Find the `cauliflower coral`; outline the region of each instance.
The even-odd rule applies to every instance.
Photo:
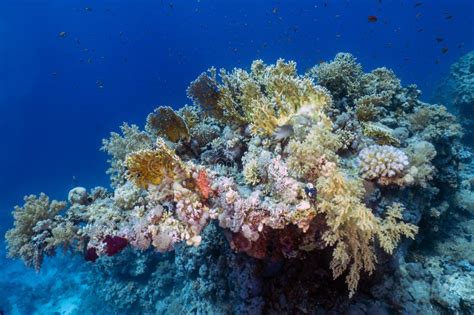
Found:
[[[363,178],[370,180],[378,179],[380,183],[390,183],[390,179],[397,177],[402,175],[409,165],[408,156],[403,151],[392,146],[384,145],[373,145],[361,150],[358,156],[361,174]]]

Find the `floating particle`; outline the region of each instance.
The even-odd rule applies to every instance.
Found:
[[[278,7],[274,7],[272,10],[273,15],[274,14],[277,14],[279,12],[279,8]]]
[[[443,47],[441,50],[442,53],[445,54],[447,53],[449,49],[447,48],[449,47]]]
[[[94,10],[90,7],[85,7],[85,11],[90,12],[92,12]]]
[[[367,19],[368,19],[368,22],[373,23],[377,22],[378,20],[377,16],[373,15],[369,15]]]
[[[59,35],[61,38],[65,38],[67,35],[68,34],[64,31],[63,31],[59,33]]]

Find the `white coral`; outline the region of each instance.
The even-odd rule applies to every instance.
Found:
[[[139,187],[138,188],[130,182],[127,181],[124,185],[118,185],[114,193],[114,200],[117,206],[122,209],[129,210],[133,208],[138,202],[141,195]]]
[[[402,174],[409,164],[407,155],[402,151],[392,146],[384,145],[372,145],[360,151],[359,156],[359,161],[360,171],[363,178],[372,180],[373,179],[388,177],[390,178],[398,176]]]

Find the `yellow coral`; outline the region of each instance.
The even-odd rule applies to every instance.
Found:
[[[392,254],[394,250],[402,235],[413,239],[418,231],[418,227],[412,224],[400,222],[403,218],[402,213],[404,209],[403,205],[399,203],[394,203],[388,207],[385,218],[381,222],[380,227],[381,228],[377,230],[377,234],[380,245],[387,253]]]
[[[176,174],[176,172],[185,169],[184,165],[178,156],[168,148],[163,139],[158,138],[156,144],[156,148],[152,150],[142,150],[132,153],[127,157],[126,162],[128,170],[128,178],[138,186],[142,188],[147,188],[149,184],[157,185],[162,182],[163,178],[168,177],[173,178]]]
[[[266,136],[272,135],[277,127],[282,126],[289,122],[302,106],[313,103],[320,107],[328,107],[331,103],[331,98],[328,92],[322,88],[315,85],[311,78],[297,75],[295,62],[286,62],[280,58],[275,65],[266,65],[260,60],[256,60],[252,64],[250,73],[242,69],[235,69],[229,73],[224,70],[220,71],[221,84],[216,82],[215,71],[210,71],[211,75],[201,75],[190,87],[191,96],[205,108],[211,107],[210,112],[217,118],[229,123],[242,125],[249,124],[253,133]],[[208,90],[212,91],[212,102],[210,102]]]
[[[337,135],[333,133],[330,129],[320,124],[314,124],[311,128],[304,141],[291,140],[288,145],[287,149],[288,157],[288,165],[289,167],[297,177],[301,177],[314,182],[320,176],[322,169],[327,162],[336,162],[338,159],[336,152],[343,146]]]
[[[391,254],[402,235],[413,238],[418,229],[414,225],[398,222],[401,217],[401,207],[392,207],[384,220],[375,217],[370,209],[365,206],[362,201],[364,190],[361,179],[355,178],[349,178],[340,169],[336,169],[328,176],[319,178],[317,185],[319,198],[318,211],[325,215],[329,230],[322,236],[328,246],[334,246],[333,257],[330,265],[334,278],[340,277],[349,267],[349,272],[346,278],[351,297],[357,288],[361,270],[371,273],[375,268],[376,257],[374,253],[373,239],[377,236],[384,250]]]
[[[380,124],[372,123],[363,123],[363,131],[364,135],[373,139],[380,145],[388,145],[399,146],[400,142],[397,138],[392,135],[392,130],[384,125]]]

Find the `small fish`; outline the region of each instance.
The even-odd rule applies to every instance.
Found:
[[[63,31],[59,33],[59,35],[61,38],[65,38],[67,35],[68,34],[64,31]]]
[[[277,14],[279,12],[279,8],[278,7],[274,7],[272,10],[273,15],[274,14]]]
[[[449,15],[445,17],[447,20],[451,20],[453,17],[453,15]]]
[[[418,32],[423,32],[424,30],[425,29],[421,28],[416,31]]]
[[[440,63],[440,59],[438,57],[435,61],[435,64],[439,64]]]
[[[419,2],[415,3],[414,7],[419,7],[423,5],[423,2]]]
[[[418,19],[423,15],[421,13],[417,13],[415,17]]]
[[[438,36],[438,37],[435,38],[438,43],[445,41],[444,40],[444,38]]]
[[[93,9],[90,7],[85,7],[85,11],[90,12],[92,12]]]
[[[368,16],[368,22],[373,23],[377,22],[378,20],[378,19],[375,15],[372,15]]]
[[[288,138],[292,135],[293,135],[294,131],[293,127],[290,125],[284,125],[279,127],[275,130],[275,131],[273,135],[275,140],[277,141],[281,141]]]
[[[447,48],[449,47],[443,47],[441,50],[442,53],[445,54],[447,53],[449,49]]]
[[[305,186],[304,190],[307,196],[312,199],[316,199],[317,195],[317,190],[314,186],[313,184],[309,183]]]

